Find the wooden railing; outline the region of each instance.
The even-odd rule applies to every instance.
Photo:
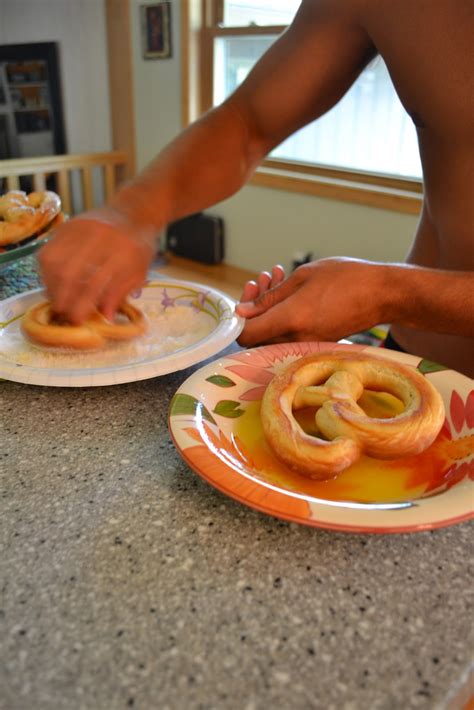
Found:
[[[98,172],[102,174],[102,188],[101,192],[106,201],[112,196],[123,177],[128,158],[126,153],[121,151],[113,151],[101,153],[85,154],[55,155],[41,157],[0,160],[0,183],[4,182],[4,191],[8,190],[21,189],[21,183],[20,178],[27,177],[32,180],[33,189],[41,191],[47,188],[47,184],[55,176],[55,191],[61,196],[63,211],[68,214],[74,214],[74,186],[72,182],[72,173],[76,172],[80,175],[79,183],[81,191],[81,209],[90,209],[97,205],[94,174]]]

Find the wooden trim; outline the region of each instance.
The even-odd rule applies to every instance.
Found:
[[[92,175],[92,168],[89,166],[85,166],[81,171],[82,194],[83,198],[83,206],[85,210],[89,210],[93,208],[94,204],[94,195]]]
[[[422,203],[422,198],[419,194],[372,185],[366,185],[324,177],[306,175],[302,177],[285,171],[261,167],[254,175],[250,181],[252,185],[282,190],[349,202],[416,215],[420,214]]]
[[[14,190],[19,190],[20,188],[20,184],[18,176],[8,175],[6,178],[7,191]]]
[[[136,152],[133,78],[132,59],[131,14],[131,5],[130,0],[106,0],[105,6],[110,96],[110,106],[112,133],[112,143],[115,150],[125,151],[127,155],[126,167],[124,177],[129,178],[136,173]]]
[[[35,191],[39,191],[40,192],[45,190],[46,188],[46,181],[45,174],[43,173],[35,173],[37,174],[33,174],[33,186]]]
[[[250,25],[242,27],[238,26],[233,27],[229,26],[212,26],[207,28],[209,33],[214,37],[223,36],[258,36],[277,35],[277,36],[287,29],[287,25],[269,25],[265,26],[261,25]]]
[[[214,43],[214,37],[211,30],[205,28],[201,31],[200,46],[200,75],[199,79],[200,83],[200,112],[201,114],[210,109],[213,104],[213,89]]]
[[[365,172],[354,170],[341,169],[331,166],[326,166],[282,159],[271,158],[263,161],[262,165],[269,168],[325,177],[357,183],[371,184],[410,192],[423,193],[423,181],[417,178],[401,177],[399,178],[388,174]]]
[[[67,169],[63,169],[58,172],[58,191],[61,197],[62,207],[63,211],[67,214],[72,214],[72,205],[71,190],[69,178],[69,173]]]
[[[107,202],[111,199],[115,191],[116,181],[115,171],[113,165],[108,164],[104,166],[104,175],[105,195]]]
[[[218,26],[222,24],[224,19],[224,0],[208,0],[208,7],[207,26]]]
[[[192,0],[182,0],[181,11],[181,43],[182,51],[181,55],[182,63],[182,127],[184,128],[199,117],[205,111],[202,107],[200,72],[201,56],[200,43],[204,22],[205,1]]]
[[[126,152],[122,151],[107,152],[88,154],[71,154],[59,156],[54,155],[31,158],[25,158],[6,160],[0,161],[0,177],[3,177],[32,175],[43,171],[49,173],[78,168],[82,168],[86,165],[93,166],[100,166],[110,164],[119,166],[127,164],[128,156]]]
[[[181,125],[184,129],[189,123],[189,118],[191,111],[191,88],[190,75],[191,35],[190,10],[188,0],[183,0],[181,7],[180,46],[181,48]]]

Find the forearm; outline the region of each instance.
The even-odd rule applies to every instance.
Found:
[[[248,126],[232,103],[228,102],[217,109],[211,111],[184,131],[162,151],[154,161],[138,176],[122,188],[113,198],[110,204],[136,226],[151,227],[157,231],[171,221],[206,208],[232,195],[246,182],[262,158],[257,141],[251,139]]]
[[[432,269],[406,264],[390,264],[382,267],[385,271],[382,288],[379,298],[382,302],[382,321],[431,332],[469,337],[474,337],[474,273],[467,271],[452,271]]]

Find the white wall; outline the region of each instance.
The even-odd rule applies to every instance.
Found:
[[[227,262],[253,270],[268,268],[277,261],[289,266],[296,251],[312,251],[315,257],[342,255],[379,260],[394,261],[404,259],[418,220],[411,215],[265,188],[247,186],[236,195],[208,211],[224,217],[227,237]],[[139,13],[140,0],[132,0],[132,30],[137,139],[137,166],[142,168],[179,132],[181,117],[180,0],[172,0],[172,29],[173,55],[172,59],[146,60],[142,59]]]
[[[140,6],[146,4],[145,0],[131,0],[133,72],[137,145],[137,169],[143,168],[179,131],[181,126],[181,72],[180,49],[180,2],[173,1],[171,6],[172,28],[172,57],[163,59],[143,59],[140,19]]]
[[[52,41],[59,42],[61,65],[64,117],[68,152],[95,152],[111,150],[111,142],[104,0],[0,0],[0,44],[9,44]]]
[[[227,249],[226,262],[250,269],[267,269],[277,262],[289,268],[296,252],[313,252],[313,258],[332,256],[346,256],[385,261],[400,261],[405,256],[418,220],[410,215],[362,206],[350,203],[258,187],[246,187],[237,195],[216,207],[211,211],[224,217],[227,233]]]

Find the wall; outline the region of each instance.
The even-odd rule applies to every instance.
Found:
[[[131,0],[134,93],[135,99],[135,116],[137,140],[137,169],[143,168],[180,130],[181,114],[181,73],[180,50],[180,3],[174,0],[171,7],[172,23],[172,57],[163,59],[143,59],[140,16],[140,6],[147,3],[142,0]]]
[[[265,188],[247,186],[234,196],[208,211],[224,216],[227,238],[227,262],[252,270],[268,268],[276,262],[289,266],[296,251],[312,251],[315,257],[342,255],[379,260],[394,261],[404,259],[418,220],[410,215]],[[142,59],[139,13],[140,0],[132,0],[132,30],[137,137],[137,164],[139,169],[145,166],[179,131],[181,117],[180,0],[172,0],[172,29],[173,55],[172,59],[146,60]]]
[[[68,152],[95,152],[111,150],[111,142],[104,0],[0,0],[0,44],[57,41],[60,49],[64,116]]]

